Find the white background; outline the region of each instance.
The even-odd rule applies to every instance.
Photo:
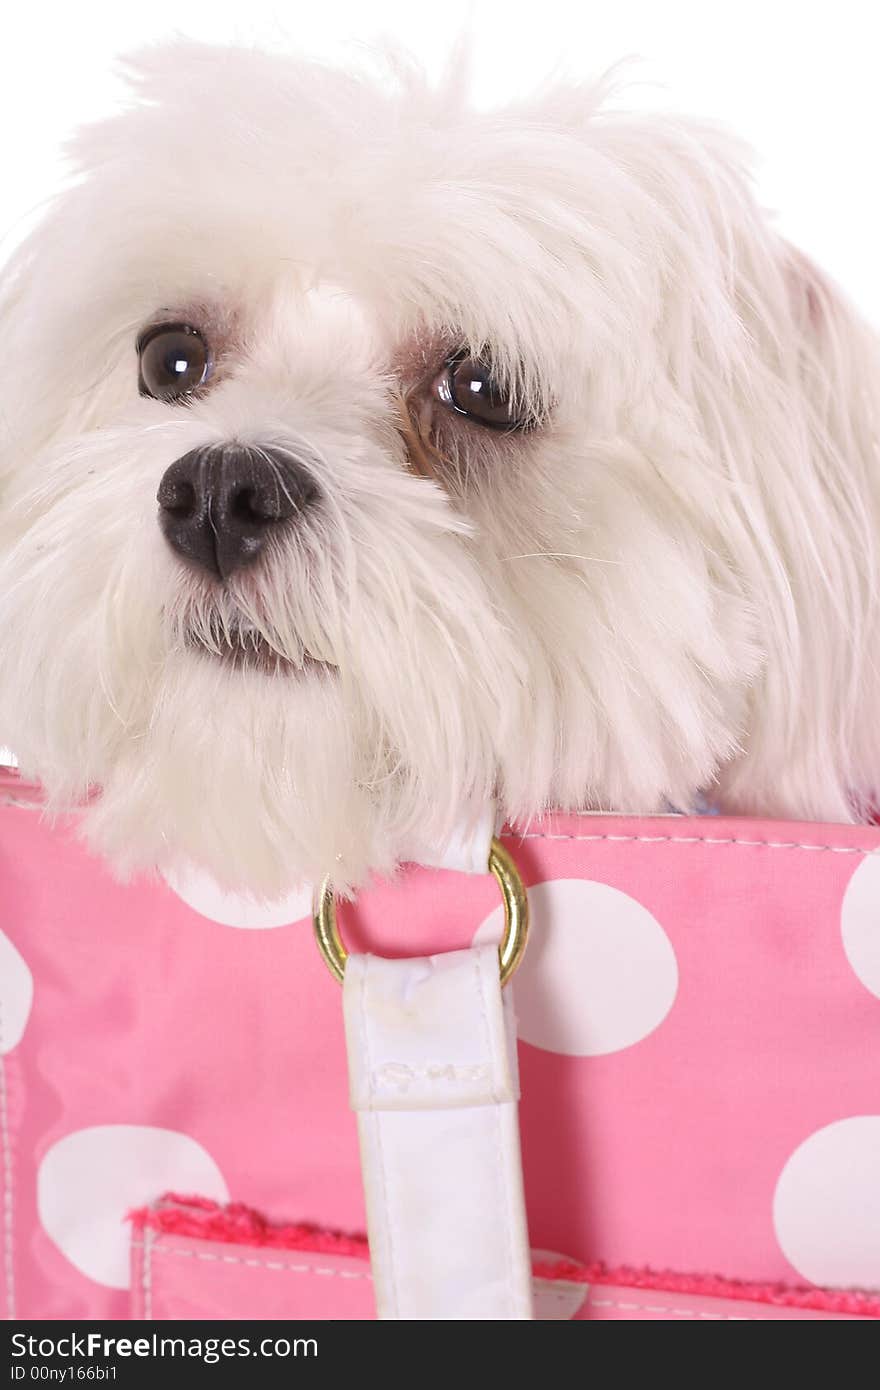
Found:
[[[589,0],[582,4],[545,0],[406,1],[269,3],[264,0],[73,0],[14,0],[3,15],[0,63],[0,256],[20,236],[35,205],[51,191],[61,175],[57,146],[72,124],[110,108],[120,91],[113,73],[114,55],[177,30],[197,37],[258,39],[322,55],[339,53],[351,39],[394,38],[405,43],[434,71],[466,24],[472,35],[476,90],[481,102],[523,91],[557,65],[581,75],[595,74],[628,55],[641,57],[633,99],[640,104],[664,103],[722,120],[736,128],[759,151],[759,192],[784,231],[824,264],[880,325],[880,157],[880,84],[878,78],[879,0],[720,2],[716,0]]]

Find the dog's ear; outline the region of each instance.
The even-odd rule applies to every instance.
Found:
[[[61,435],[82,434],[99,424],[108,389],[113,387],[113,371],[129,338],[122,345],[101,281],[95,244],[97,209],[82,184],[61,194],[44,218],[14,252],[0,272],[0,483]]]
[[[0,272],[0,482],[47,444],[60,427],[67,405],[63,390],[59,390],[62,356],[57,330],[69,309],[70,288],[57,252],[50,224],[41,224],[19,245]]]
[[[747,756],[731,766],[723,794],[730,807],[747,811],[776,807],[807,819],[847,821],[858,814],[878,783],[880,733],[875,711],[880,697],[880,672],[875,657],[880,626],[880,540],[876,519],[880,502],[877,443],[880,343],[840,289],[799,250],[778,242],[773,316],[765,318],[762,369],[750,386],[761,452],[753,450],[747,488],[740,489],[740,506],[755,534],[763,524],[768,540],[760,618],[770,662],[751,717]],[[742,438],[749,441],[748,414]]]
[[[819,469],[829,483],[834,477],[848,479],[847,488],[853,498],[860,498],[863,505],[880,490],[877,468],[878,432],[880,428],[880,401],[877,397],[877,382],[880,378],[880,343],[874,330],[864,321],[834,282],[797,248],[785,246],[786,274],[792,323],[798,350],[799,372],[811,420],[814,443],[819,455]]]
[[[27,313],[28,257],[26,247],[20,248],[0,269],[0,499],[3,481],[12,469],[14,459],[21,454],[23,424],[27,411],[22,411],[20,363],[28,348]]]
[[[848,547],[857,553],[865,587],[861,595],[849,594],[848,610],[853,614],[877,613],[878,595],[876,576],[880,562],[880,537],[876,533],[876,510],[880,497],[878,442],[880,438],[880,400],[876,391],[880,375],[880,340],[834,280],[798,249],[783,243],[784,268],[797,373],[806,417],[815,480],[824,493],[826,519],[843,518],[850,522]]]

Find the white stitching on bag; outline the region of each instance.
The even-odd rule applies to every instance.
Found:
[[[595,834],[587,835],[541,832],[518,832],[507,830],[500,832],[500,839],[522,841],[533,839],[553,841],[576,841],[594,843],[605,841],[612,843],[669,843],[687,845],[738,846],[752,848],[789,849],[869,856],[880,854],[880,847],[846,846],[783,841],[777,842],[747,839],[736,837]],[[0,806],[10,806],[15,808],[40,811],[44,810],[43,804],[35,801],[28,802],[10,793],[4,793],[0,798]],[[616,813],[608,813],[610,818]]]
[[[145,1267],[154,1255],[160,1253],[203,1261],[263,1268],[274,1270],[344,1278],[351,1280],[372,1280],[371,1274],[313,1265],[285,1262],[183,1249],[162,1243],[159,1235],[147,1227],[144,1242],[131,1241],[132,1248],[145,1251]],[[143,1288],[146,1294],[146,1280]]]
[[[15,1320],[14,1247],[14,1200],[13,1183],[14,1175],[11,1140],[10,1136],[5,1062],[2,1050],[2,1004],[0,1004],[0,1157],[2,1161],[3,1201],[2,1221],[3,1231],[3,1263],[6,1288],[6,1320]]]
[[[666,1314],[670,1316],[706,1320],[773,1320],[770,1316],[766,1318],[752,1315],[715,1314],[689,1309],[620,1301],[612,1299],[600,1299],[592,1296],[592,1290],[589,1290],[584,1305],[591,1303],[596,1307],[609,1307],[627,1311],[634,1310]]]
[[[303,1263],[293,1263],[183,1249],[161,1243],[161,1238],[147,1228],[144,1242],[133,1241],[131,1247],[144,1250],[144,1272],[145,1318],[152,1319],[152,1278],[151,1261],[153,1254],[159,1253],[202,1261],[264,1268],[277,1271],[371,1281],[371,1274]],[[591,1304],[597,1308],[613,1308],[623,1311],[639,1311],[697,1320],[774,1320],[771,1315],[748,1315],[716,1314],[698,1310],[595,1297],[592,1287],[587,1287],[582,1307]],[[568,1302],[570,1295],[570,1284],[564,1292],[554,1287],[557,1281],[535,1279],[534,1284],[545,1296],[549,1294],[561,1303]]]
[[[156,1243],[157,1237],[155,1232],[147,1227],[144,1242],[132,1242],[132,1246],[143,1250],[143,1254],[141,1271],[144,1306],[144,1320],[152,1320],[153,1314],[152,1287],[152,1253]]]
[[[400,1302],[396,1279],[394,1212],[389,1196],[390,1188],[382,1139],[382,1125],[380,1117],[373,1113],[358,1119],[372,1130],[381,1178],[383,1204],[387,1218],[385,1234],[388,1250],[389,1292],[395,1315],[399,1312]],[[367,1075],[372,1073],[370,1038],[366,1004],[367,978],[372,960],[368,955],[364,961],[363,969],[359,977],[359,1002],[358,1017],[360,1026],[361,1050],[365,1060]]]
[[[279,1271],[372,1282],[371,1273],[320,1266],[306,1263],[294,1263],[184,1249],[163,1243],[159,1234],[147,1228],[144,1241],[132,1241],[131,1246],[144,1252],[144,1270],[145,1318],[152,1319],[152,1256],[159,1253],[206,1262],[241,1265]],[[589,1300],[590,1290],[585,1286],[569,1282],[535,1278],[533,1282],[535,1289],[540,1291],[544,1297],[550,1296],[561,1304],[570,1305],[572,1288],[585,1288],[584,1304]]]
[[[504,1184],[504,1195],[506,1200],[505,1227],[507,1250],[507,1277],[505,1291],[507,1307],[512,1317],[515,1313],[513,1283],[513,1272],[516,1266],[511,1218],[514,1200],[511,1191],[510,1173],[504,1159],[504,1151],[498,1095],[495,1083],[498,1073],[497,1056],[492,1054],[490,1064],[493,1081],[492,1092],[492,1120],[498,1176],[498,1180]],[[473,952],[473,964],[475,975],[475,984],[487,1057],[492,1051],[493,1035],[489,1022],[484,980],[479,953]]]
[[[868,856],[880,854],[880,847],[839,846],[796,842],[776,842],[728,837],[658,835],[654,836],[601,834],[584,835],[556,833],[503,831],[500,838],[519,842],[531,839],[555,841],[564,841],[655,844],[664,843],[688,845],[733,846],[772,849],[793,849]]]

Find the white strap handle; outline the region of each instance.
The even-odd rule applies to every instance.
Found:
[[[518,1080],[510,987],[502,998],[497,947],[485,946],[431,957],[392,961],[367,955],[348,957],[344,975],[344,1010],[352,1105],[357,1113],[377,1314],[383,1319],[532,1319],[530,1266],[517,1121]]]

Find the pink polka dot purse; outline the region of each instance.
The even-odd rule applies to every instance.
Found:
[[[528,892],[529,944],[496,1026],[516,1030],[517,1069],[485,1134],[503,1156],[517,1088],[527,1237],[522,1316],[556,1320],[880,1319],[880,828],[695,817],[558,816],[499,836]],[[33,792],[8,771],[0,783],[0,1183],[0,1308],[16,1318],[373,1319],[387,1295],[377,1291],[377,1217],[365,1210],[361,1158],[375,1141],[390,1214],[381,1226],[393,1269],[421,1256],[406,1213],[408,1170],[395,1171],[393,1147],[409,1122],[396,1108],[419,1086],[457,1095],[455,1111],[441,1101],[429,1121],[466,1146],[488,1112],[481,1091],[492,1069],[470,1057],[373,1055],[380,1024],[357,1020],[373,989],[414,988],[405,961],[347,988],[346,1005],[315,944],[309,890],[266,908],[192,874],[122,885],[81,846],[72,825],[48,826]],[[477,1023],[492,1048],[495,1001],[479,974],[505,927],[493,876],[409,867],[394,884],[378,883],[338,916],[351,961],[452,953],[472,975]],[[471,1257],[443,1250],[460,1317],[484,1315]],[[436,1247],[428,1211],[422,1236],[426,1262]],[[429,988],[453,987],[444,967]],[[377,1120],[376,1093],[391,1097]]]

